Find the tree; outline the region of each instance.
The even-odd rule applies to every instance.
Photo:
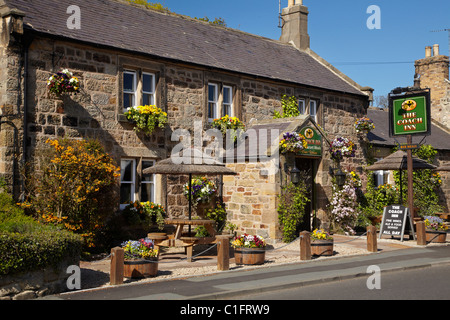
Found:
[[[374,97],[374,105],[379,108],[388,108],[389,106],[389,101],[388,96],[383,95],[379,95]]]

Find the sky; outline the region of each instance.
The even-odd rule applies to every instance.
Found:
[[[374,96],[386,95],[396,87],[412,86],[415,72],[414,61],[425,57],[425,47],[440,44],[440,54],[449,55],[449,35],[448,31],[430,32],[437,30],[450,29],[450,0],[429,0],[425,1],[413,0],[304,0],[303,4],[309,8],[309,32],[311,43],[311,49],[352,79],[362,86],[368,86],[375,89]],[[278,26],[279,0],[161,0],[160,2],[174,12],[198,18],[206,16],[212,20],[217,17],[223,18],[229,27],[253,34],[273,39],[279,39],[282,30]],[[373,11],[367,12],[370,5],[378,6],[380,10],[380,29],[369,29],[366,22],[373,17]],[[281,0],[281,8],[287,7],[288,0]]]

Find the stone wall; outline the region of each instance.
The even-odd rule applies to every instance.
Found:
[[[187,129],[194,139],[194,121],[200,121],[204,131],[210,128],[206,116],[207,96],[207,83],[212,82],[229,85],[235,88],[234,96],[235,114],[247,124],[253,119],[272,119],[275,111],[281,111],[281,97],[285,95],[316,99],[319,103],[318,121],[332,140],[338,134],[358,141],[352,125],[356,119],[365,114],[368,103],[367,98],[331,92],[324,90],[299,87],[279,82],[259,80],[236,74],[213,72],[209,70],[152,59],[60,40],[36,37],[29,48],[28,71],[28,127],[27,151],[28,159],[38,159],[40,149],[47,139],[61,137],[98,139],[118,163],[124,157],[134,158],[165,159],[179,141],[171,141],[171,134],[178,129]],[[270,177],[261,177],[253,165],[238,166],[243,175],[224,194],[230,202],[230,215],[239,223],[241,230],[251,231],[259,228],[272,237],[278,237],[277,228],[276,196],[279,192],[279,184],[275,184]],[[166,129],[158,129],[149,137],[134,131],[133,126],[124,117],[122,107],[122,71],[127,68],[153,72],[157,75],[156,104],[168,112],[169,122]],[[187,216],[187,201],[181,193],[187,177],[159,177],[157,202],[168,205],[170,216]],[[0,90],[8,90],[10,97],[8,101],[2,101],[3,109],[16,116],[18,129],[22,131],[22,114],[17,112],[17,98],[24,89],[18,86],[17,76],[20,69],[20,51],[13,55],[2,55],[0,62],[9,71],[0,75],[7,80],[9,87],[0,86]],[[47,79],[53,74],[67,67],[81,80],[80,93],[64,95],[60,97],[50,95],[46,88]],[[320,163],[316,181],[319,191],[319,211],[325,216],[327,200],[331,192],[330,178],[328,174],[330,163],[325,147],[324,157]],[[11,171],[11,152],[4,148],[12,148],[11,133],[1,127],[0,172],[4,174]],[[357,157],[347,163],[352,166],[361,166],[363,162],[362,152],[358,151]],[[203,137],[202,147],[210,144],[209,138]],[[21,113],[24,105],[20,103]],[[254,186],[243,186],[250,183]],[[18,93],[14,94],[14,87]]]
[[[426,54],[426,58],[415,61],[416,75],[420,75],[420,88],[431,88],[431,98],[432,118],[450,128],[450,93],[449,70],[449,56],[439,55],[439,46],[435,45],[433,49],[434,53],[434,56],[431,55],[431,47],[427,47]]]
[[[52,267],[45,268],[41,270],[28,272],[19,274],[0,276],[0,300],[25,300],[39,298],[47,295],[56,294],[68,291],[67,284],[67,279],[72,275],[67,272],[67,268],[71,265],[79,266],[79,259],[69,259],[66,261],[61,263],[56,268]]]

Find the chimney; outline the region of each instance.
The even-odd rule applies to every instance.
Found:
[[[290,43],[292,42],[295,47],[301,50],[309,49],[310,45],[310,39],[308,33],[308,16],[309,12],[307,7],[303,6],[303,0],[288,0],[288,7],[283,9],[281,14],[282,24],[282,34],[279,41],[286,43]]]
[[[433,47],[433,54],[434,56],[438,56],[439,54],[439,44],[435,44]]]
[[[449,56],[441,55],[439,51],[439,45],[436,44],[432,46],[427,46],[425,52],[425,58],[415,61],[415,83],[420,80],[420,88],[431,88],[431,99],[432,115],[433,119],[440,121],[441,119],[441,99],[447,97],[447,91],[449,75],[449,67],[450,65]]]

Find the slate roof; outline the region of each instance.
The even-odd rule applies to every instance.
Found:
[[[167,59],[255,76],[299,84],[358,95],[365,96],[359,89],[344,80],[309,54],[296,49],[292,46],[278,41],[253,35],[232,29],[214,26],[189,18],[171,14],[166,14],[111,0],[75,0],[71,1],[51,0],[4,0],[8,6],[25,12],[24,24],[25,30],[33,30],[40,33],[81,41],[107,47],[117,48]],[[66,12],[69,5],[77,5],[81,10],[81,29],[67,29],[67,20],[71,15]]]
[[[388,112],[382,109],[377,110],[373,109],[369,109],[367,115],[375,124],[375,130],[371,131],[367,136],[370,142],[376,145],[390,147],[397,145],[394,138],[389,137],[389,116]],[[426,137],[423,143],[432,145],[436,150],[450,150],[450,134],[440,128],[432,122],[431,131],[431,135]],[[413,136],[413,143],[420,143],[424,136]],[[400,143],[406,143],[406,140],[403,136],[396,139]]]

